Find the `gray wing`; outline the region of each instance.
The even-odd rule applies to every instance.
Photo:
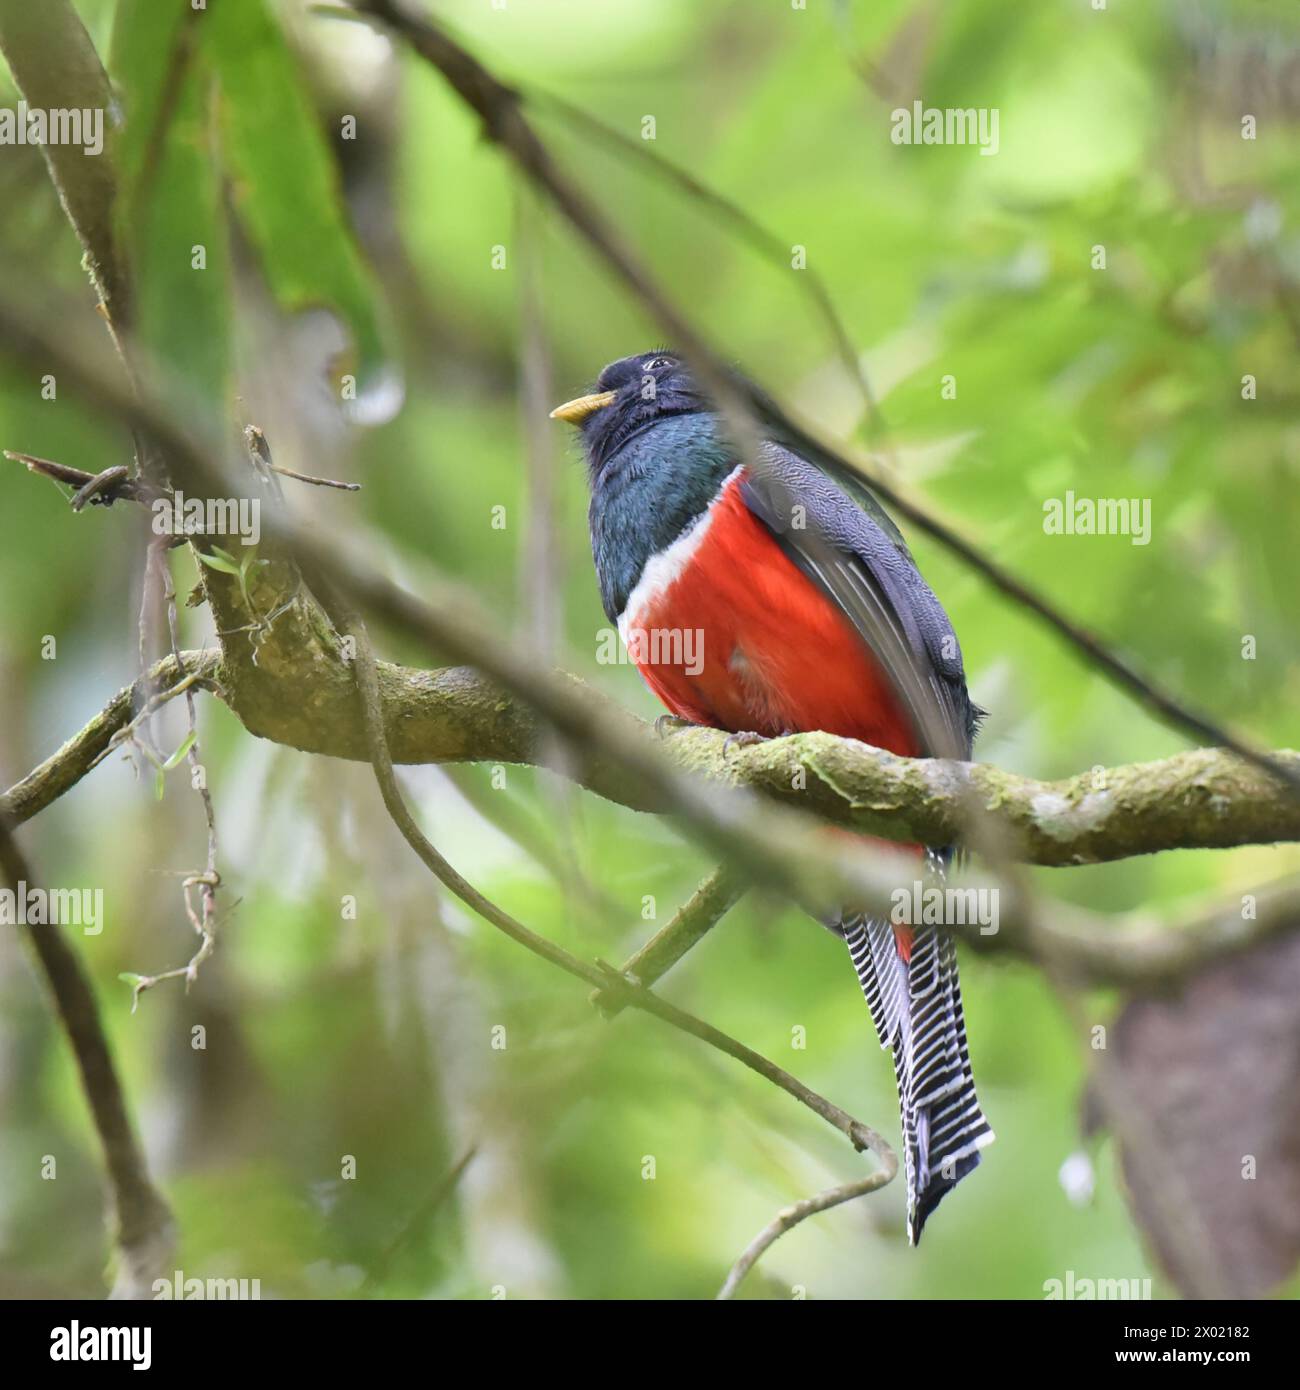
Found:
[[[921,576],[898,530],[865,485],[839,486],[813,464],[770,440],[758,448],[760,468],[751,470],[740,488],[747,507],[765,524],[786,553],[839,606],[886,671],[910,715],[922,747],[930,756],[969,759],[980,713],[968,696],[960,647],[942,606]]]

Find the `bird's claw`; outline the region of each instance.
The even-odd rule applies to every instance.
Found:
[[[698,727],[690,721],[671,714],[665,714],[657,717],[654,722],[654,730],[661,739],[667,738],[671,734]]]
[[[729,734],[722,745],[722,754],[725,760],[733,747],[743,748],[767,741],[766,736],[754,731],[740,731]]]

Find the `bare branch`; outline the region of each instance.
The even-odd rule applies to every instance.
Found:
[[[119,498],[148,504],[165,495],[162,490],[143,480],[129,477],[127,468],[121,465],[94,473],[21,452],[5,450],[3,456],[26,466],[29,471],[78,490],[73,501],[73,510],[79,510],[87,503],[110,505]]]
[[[875,1191],[893,1179],[897,1169],[897,1159],[892,1153],[879,1170],[857,1181],[832,1188],[783,1208],[744,1250],[729,1273],[717,1296],[719,1301],[733,1298],[740,1284],[757,1261],[778,1238],[809,1217]]]
[[[724,865],[713,872],[665,926],[647,942],[626,962],[618,973],[647,987],[652,986],[717,924],[744,893],[744,885]],[[591,996],[591,1001],[609,1018],[615,1017],[622,1007],[618,997],[610,998],[598,991]]]
[[[191,679],[213,686],[221,657],[216,649],[182,652],[180,662],[170,656],[157,663],[146,676],[120,690],[97,715],[55,752],[0,797],[0,815],[14,825],[22,824],[68,791],[105,758],[121,735],[132,727],[144,689],[162,687],[162,694],[153,696],[153,709],[181,690],[181,682]]]
[[[50,989],[59,1021],[74,1055],[95,1128],[104,1152],[113,1213],[113,1238],[122,1258],[114,1280],[113,1296],[133,1298],[149,1297],[153,1280],[170,1265],[174,1241],[171,1212],[150,1179],[144,1154],[139,1147],[90,983],[77,956],[55,924],[25,927],[25,936]],[[37,881],[10,832],[6,817],[0,812],[0,871],[14,890]]]

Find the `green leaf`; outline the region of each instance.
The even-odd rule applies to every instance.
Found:
[[[227,401],[230,354],[230,301],[227,243],[220,168],[206,96],[211,84],[209,66],[198,42],[206,16],[184,0],[121,0],[115,19],[111,67],[126,119],[116,148],[119,182],[116,215],[119,241],[126,255],[132,283],[133,330],[161,371],[178,410],[206,417],[210,426],[219,423]]]
[[[179,765],[197,740],[197,730],[191,730],[182,743],[167,759],[163,765],[163,771],[170,771]]]
[[[155,792],[156,800],[160,802],[164,799],[165,793],[165,773],[160,765],[156,770],[155,775]]]
[[[137,183],[164,101],[168,83],[168,56],[176,51],[185,23],[193,12],[189,0],[119,0],[114,20],[109,65],[125,120],[113,148],[120,188],[123,195]]]
[[[131,972],[119,972],[117,977],[120,981],[128,984],[134,987],[142,983],[145,977],[139,974]]]
[[[202,26],[204,48],[218,76],[221,139],[237,216],[258,254],[266,279],[279,302],[291,311],[324,306],[340,315],[352,337],[352,358],[332,365],[357,377],[358,396],[382,386],[387,376],[374,282],[363,262],[344,213],[337,170],[289,46],[263,0],[224,0],[210,9]]]
[[[240,566],[229,554],[215,546],[211,552],[197,552],[200,561],[211,568],[231,575],[237,578],[241,578]]]

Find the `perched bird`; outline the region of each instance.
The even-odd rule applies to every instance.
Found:
[[[979,715],[968,696],[959,646],[939,601],[924,582],[898,530],[866,487],[834,483],[824,471],[773,440],[763,440],[747,467],[729,443],[719,417],[676,354],[658,350],[614,361],[601,372],[594,391],[558,407],[551,416],[580,427],[589,470],[591,543],[603,604],[648,685],[675,716],[692,723],[765,738],[814,729],[861,740],[904,756],[969,757]],[[900,1103],[907,1186],[909,1239],[915,1244],[933,1207],[975,1166],[993,1135],[977,1101],[971,1070],[952,938],[934,927],[888,922],[847,910],[830,927],[845,939],[884,1049],[892,1050]],[[930,849],[931,872],[941,872],[949,853]],[[700,634],[699,648],[674,636]]]

